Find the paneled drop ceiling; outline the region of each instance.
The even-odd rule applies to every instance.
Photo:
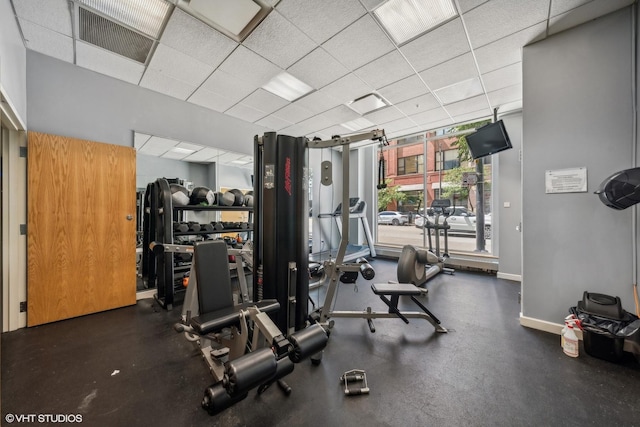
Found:
[[[630,5],[632,0],[452,0],[453,16],[426,32],[397,43],[391,30],[387,30],[379,19],[387,0],[136,0],[145,7],[134,9],[141,16],[149,12],[159,18],[155,24],[149,18],[137,25],[136,15],[121,11],[125,0],[11,0],[26,48],[191,103],[289,135],[327,138],[373,128],[384,128],[389,139],[490,117],[496,107],[500,113],[522,109],[522,46]],[[142,153],[202,162],[221,157],[214,147],[190,147],[188,142],[168,141],[156,136],[136,135],[136,146]],[[296,78],[294,84],[311,91],[300,97],[275,95],[267,84],[284,73]],[[423,4],[428,0],[388,0],[401,3]],[[238,165],[251,158],[231,155]],[[258,26],[244,26],[247,20]],[[377,109],[365,112],[366,105]],[[244,8],[231,11],[230,6]]]

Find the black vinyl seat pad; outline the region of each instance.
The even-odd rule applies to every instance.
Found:
[[[241,317],[240,312],[250,307],[255,306],[262,312],[270,313],[278,310],[281,306],[276,299],[270,299],[254,303],[250,302],[237,305],[202,314],[191,319],[190,324],[198,335],[204,335],[221,331],[222,329],[239,325]]]
[[[414,285],[410,283],[388,284],[382,283],[377,284],[372,284],[371,288],[375,295],[405,295],[409,296],[414,295],[419,295],[423,292],[419,288]]]

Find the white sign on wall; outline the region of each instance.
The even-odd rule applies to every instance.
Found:
[[[586,167],[579,167],[577,168],[572,168],[556,170],[547,170],[545,173],[545,191],[547,194],[562,193],[587,192],[587,171]]]

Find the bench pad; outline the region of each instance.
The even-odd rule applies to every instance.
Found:
[[[389,284],[383,283],[373,284],[372,283],[371,287],[375,295],[419,295],[423,292],[419,288],[414,285],[410,283]]]
[[[250,307],[257,306],[260,311],[268,313],[278,310],[280,306],[277,300],[273,299],[269,299],[254,303],[250,302],[240,304],[236,306],[228,307],[200,315],[191,319],[190,324],[198,334],[203,335],[219,331],[225,328],[239,325],[240,317],[240,311],[245,310]]]

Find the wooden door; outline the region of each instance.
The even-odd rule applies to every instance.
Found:
[[[136,230],[135,226],[136,192],[135,180],[136,170],[135,150],[131,148],[33,132],[28,132],[27,175],[28,179],[27,196],[28,222],[27,226],[28,284],[27,324],[31,326],[103,311],[136,303]]]

